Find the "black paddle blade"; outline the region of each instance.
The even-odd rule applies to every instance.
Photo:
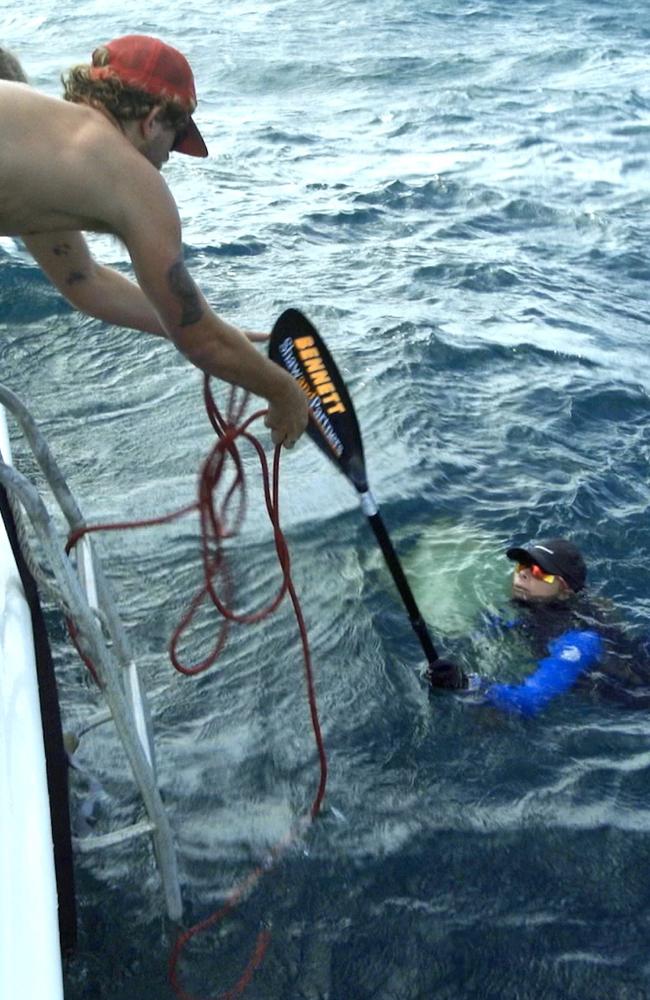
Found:
[[[308,398],[311,415],[307,430],[308,435],[349,480],[359,492],[366,492],[368,488],[361,436],[355,412],[345,384],[324,342],[310,321],[297,309],[288,309],[279,317],[272,330],[269,345],[269,357],[284,368],[296,379]]]

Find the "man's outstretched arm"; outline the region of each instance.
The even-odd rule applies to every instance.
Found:
[[[166,337],[166,333],[155,310],[139,286],[114,269],[101,265],[94,259],[82,234],[76,231],[67,231],[41,234],[24,237],[24,244],[45,273],[62,294],[74,307],[87,314],[110,324],[146,332]]]
[[[95,260],[82,234],[78,230],[34,235],[23,238],[25,245],[47,276],[72,306],[86,314],[109,324],[167,337],[166,332],[155,310],[139,286],[115,269],[102,265]],[[250,342],[265,342],[268,338],[267,334],[244,331]]]
[[[265,335],[243,332],[220,318],[212,311],[190,276],[182,259],[179,228],[172,212],[172,238],[156,239],[156,234],[126,240],[140,284],[136,285],[118,272],[95,262],[82,233],[74,231],[44,233],[25,237],[25,245],[50,279],[73,306],[105,322],[168,337],[192,363],[207,373],[244,388],[266,399],[269,404],[268,423],[274,443],[293,444],[305,428],[307,421],[307,402],[296,383],[279,367],[258,353],[249,342],[266,340]]]

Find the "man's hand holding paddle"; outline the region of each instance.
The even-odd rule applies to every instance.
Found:
[[[286,376],[279,385],[276,394],[266,396],[269,400],[269,406],[265,421],[266,426],[271,430],[271,436],[274,445],[283,445],[287,448],[292,448],[307,426],[309,409],[307,398],[298,385],[290,376]],[[284,376],[285,372],[278,368],[278,372]]]

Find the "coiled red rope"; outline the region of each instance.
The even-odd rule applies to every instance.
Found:
[[[279,478],[281,447],[275,449],[271,477],[263,446],[248,428],[267,411],[259,411],[244,419],[247,396],[231,390],[225,420],[216,404],[206,375],[204,382],[204,404],[217,438],[200,471],[197,501],[169,514],[144,520],[84,526],[70,533],[66,548],[69,553],[85,534],[103,531],[118,531],[163,525],[195,511],[199,512],[203,583],[192,598],[170,640],[169,655],[175,669],[188,676],[197,675],[213,665],[225,647],[230,623],[251,624],[262,620],[274,612],[288,592],[292,604],[300,635],[309,708],[319,762],[319,784],[308,815],[298,822],[292,832],[271,851],[272,863],[258,867],[238,886],[234,888],[221,908],[203,920],[179,934],[170,955],[169,980],[180,1000],[197,1000],[180,983],[178,966],[184,949],[191,939],[224,919],[272,866],[281,853],[319,813],[325,793],[327,777],[327,762],[318,715],[310,649],[304,617],[291,577],[289,552],[279,521]],[[242,461],[238,446],[240,438],[252,446],[259,460],[266,508],[273,531],[274,543],[282,575],[282,582],[276,594],[266,606],[253,613],[239,614],[232,610],[234,591],[223,543],[237,534],[243,522],[246,506],[246,487]],[[218,635],[209,653],[197,663],[187,664],[181,661],[178,646],[205,600],[210,601],[220,616]],[[264,929],[258,936],[254,950],[236,985],[219,995],[221,1000],[233,1000],[243,993],[262,961],[270,941],[270,933]],[[96,681],[100,683],[95,668],[81,648],[74,627],[69,623],[73,641]],[[235,468],[232,482],[226,487],[225,476],[230,464]],[[224,493],[217,503],[217,491]],[[225,591],[223,598],[217,591]]]

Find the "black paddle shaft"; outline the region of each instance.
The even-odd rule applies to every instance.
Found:
[[[369,516],[368,520],[378,542],[394,581],[406,608],[411,625],[423,649],[429,664],[433,664],[439,657],[430,637],[425,624],[406,578],[379,511]]]
[[[299,310],[289,309],[282,314],[274,325],[269,344],[269,356],[294,376],[309,399],[310,415],[307,434],[354,486],[361,499],[361,503],[407,611],[410,621],[431,667],[438,657],[385,526],[368,488],[361,435],[352,402],[342,377],[324,342],[309,320]]]

